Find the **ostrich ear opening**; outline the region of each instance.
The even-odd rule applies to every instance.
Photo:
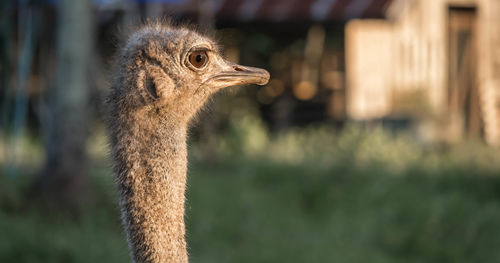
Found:
[[[170,77],[160,68],[156,66],[150,66],[146,68],[146,71],[142,78],[143,86],[148,95],[155,100],[159,100],[164,101],[168,99],[172,95],[174,88],[174,83]]]
[[[145,83],[144,86],[149,95],[151,95],[154,99],[158,99],[158,95],[156,90],[157,90],[154,82],[150,77],[146,77]]]

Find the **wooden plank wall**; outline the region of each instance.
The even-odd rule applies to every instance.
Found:
[[[404,94],[423,94],[424,101],[420,110],[428,115],[434,127],[431,137],[452,141],[465,137],[466,133],[462,123],[453,119],[450,115],[449,98],[450,94],[449,65],[449,7],[462,8],[473,8],[477,25],[477,49],[474,53],[477,66],[475,81],[479,95],[483,138],[492,145],[500,144],[500,33],[500,0],[402,0],[394,2],[388,12],[389,18],[385,20],[352,20],[346,27],[347,115],[354,119],[367,120],[397,114],[401,103],[399,98]]]

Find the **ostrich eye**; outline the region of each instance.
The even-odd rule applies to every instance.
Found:
[[[190,53],[188,59],[190,64],[196,68],[200,69],[201,68],[206,65],[206,64],[208,60],[208,56],[206,51],[192,51],[194,52]]]

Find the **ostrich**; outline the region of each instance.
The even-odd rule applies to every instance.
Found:
[[[217,50],[215,42],[208,37],[187,28],[156,23],[143,26],[129,37],[118,58],[117,71],[107,101],[109,108],[107,119],[114,166],[114,174],[119,196],[119,203],[132,261],[137,262],[188,262],[185,235],[184,212],[187,165],[186,139],[189,123],[212,94],[223,88],[236,85],[251,84],[265,85],[269,79],[269,73],[263,69],[241,66],[223,59]]]

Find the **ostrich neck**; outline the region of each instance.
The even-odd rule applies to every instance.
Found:
[[[129,245],[133,260],[137,262],[188,262],[185,237],[184,211],[187,163],[186,138],[186,125],[149,118],[132,118],[124,128],[116,134],[118,139],[115,149],[115,157],[118,164],[116,168],[116,179],[120,197],[120,203],[124,224],[126,228]]]

